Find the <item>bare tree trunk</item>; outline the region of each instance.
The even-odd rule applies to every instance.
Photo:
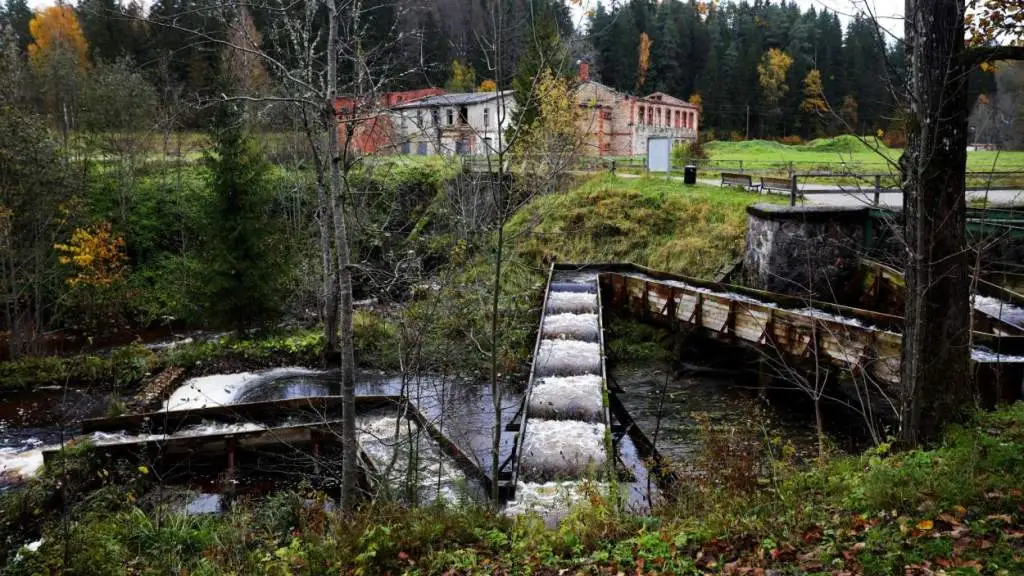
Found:
[[[814,404],[816,430],[818,446],[819,462],[824,463],[826,459],[826,443],[824,431],[823,416],[821,406],[821,396],[819,394],[814,396],[813,400]]]
[[[319,224],[320,246],[323,271],[324,308],[322,313],[324,325],[326,348],[328,355],[335,353],[338,349],[338,291],[339,285],[336,280],[334,268],[331,235],[332,217],[331,204],[328,198],[328,192],[318,182]]]
[[[964,47],[964,0],[906,0],[905,40],[907,46],[909,95],[908,145],[900,163],[903,171],[905,237],[907,247],[906,284],[906,322],[902,350],[902,441],[909,446],[935,438],[943,424],[959,416],[974,397],[969,370],[969,324],[968,263],[965,248],[965,181],[967,130],[966,67],[959,63]]]
[[[337,89],[337,76],[339,44],[338,35],[338,12],[335,0],[326,0],[329,18],[327,52],[327,76],[328,82],[324,107],[328,130],[328,156],[331,164],[330,183],[330,205],[333,218],[337,282],[340,299],[339,304],[342,402],[342,437],[343,449],[341,503],[342,510],[351,510],[354,504],[357,457],[355,416],[355,375],[353,350],[352,301],[351,264],[347,228],[343,211],[341,156],[338,135],[338,125],[334,105]]]
[[[504,223],[505,219],[504,215],[499,220],[494,266],[495,271],[491,307],[491,372],[490,376],[492,397],[495,413],[495,419],[492,432],[491,467],[492,480],[491,489],[492,503],[497,506],[499,502],[499,485],[501,429],[502,425],[501,416],[501,388],[498,381],[499,331],[499,320],[502,265],[504,237]],[[502,176],[499,169],[499,178]]]

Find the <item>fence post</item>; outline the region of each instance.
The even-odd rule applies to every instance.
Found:
[[[878,207],[880,203],[881,179],[881,175],[877,174],[874,177],[875,182],[874,201],[874,206]]]
[[[790,203],[790,206],[795,206],[798,192],[798,179],[795,173],[791,175]]]
[[[743,162],[742,158],[740,161],[739,159],[739,171],[742,175],[744,173]]]

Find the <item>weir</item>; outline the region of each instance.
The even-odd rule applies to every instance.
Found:
[[[322,469],[341,466],[341,396],[312,396],[308,397],[224,405],[178,410],[166,410],[107,418],[88,419],[81,422],[82,434],[93,443],[96,451],[109,457],[138,460],[157,470],[180,470],[203,467],[214,470],[225,479],[233,478],[238,464],[246,459],[256,468],[275,475],[287,467],[292,474],[300,469],[316,478]],[[357,418],[358,456],[363,475],[361,483],[364,488],[373,489],[377,480],[407,480],[412,477],[408,463],[397,451],[405,451],[407,444],[415,444],[416,462],[425,469],[415,471],[422,488],[438,490],[438,494],[455,501],[462,478],[472,479],[487,490],[491,481],[460,448],[446,437],[418,408],[402,396],[356,396],[355,403]],[[58,448],[43,450],[43,461],[50,461],[62,451]]]

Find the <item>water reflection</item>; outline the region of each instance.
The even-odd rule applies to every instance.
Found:
[[[791,417],[760,401],[752,390],[737,385],[729,378],[701,376],[676,376],[668,365],[655,363],[645,366],[619,364],[609,369],[612,380],[623,390],[617,394],[636,423],[652,441],[656,441],[657,448],[662,455],[678,467],[690,466],[701,458],[704,445],[702,431],[706,427],[718,430],[742,428],[758,430],[759,436],[778,439],[781,443],[790,443],[798,454],[805,457],[816,454],[817,442],[815,431],[810,423]]]

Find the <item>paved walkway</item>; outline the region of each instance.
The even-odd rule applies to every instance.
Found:
[[[874,201],[874,189],[851,186],[835,185],[815,183],[798,183],[798,187],[802,190],[834,190],[835,193],[813,194],[805,195],[802,201],[806,204],[842,206],[872,206]],[[1024,189],[1019,190],[1001,190],[989,191],[987,195],[990,205],[1024,205]],[[891,208],[902,208],[903,200],[901,192],[882,192],[879,196],[879,206]],[[967,191],[967,201],[985,199],[986,191]],[[698,183],[705,186],[720,187],[720,180],[700,179]],[[640,176],[623,174],[619,177],[630,178],[639,178]],[[672,180],[682,182],[682,177],[672,176]]]

